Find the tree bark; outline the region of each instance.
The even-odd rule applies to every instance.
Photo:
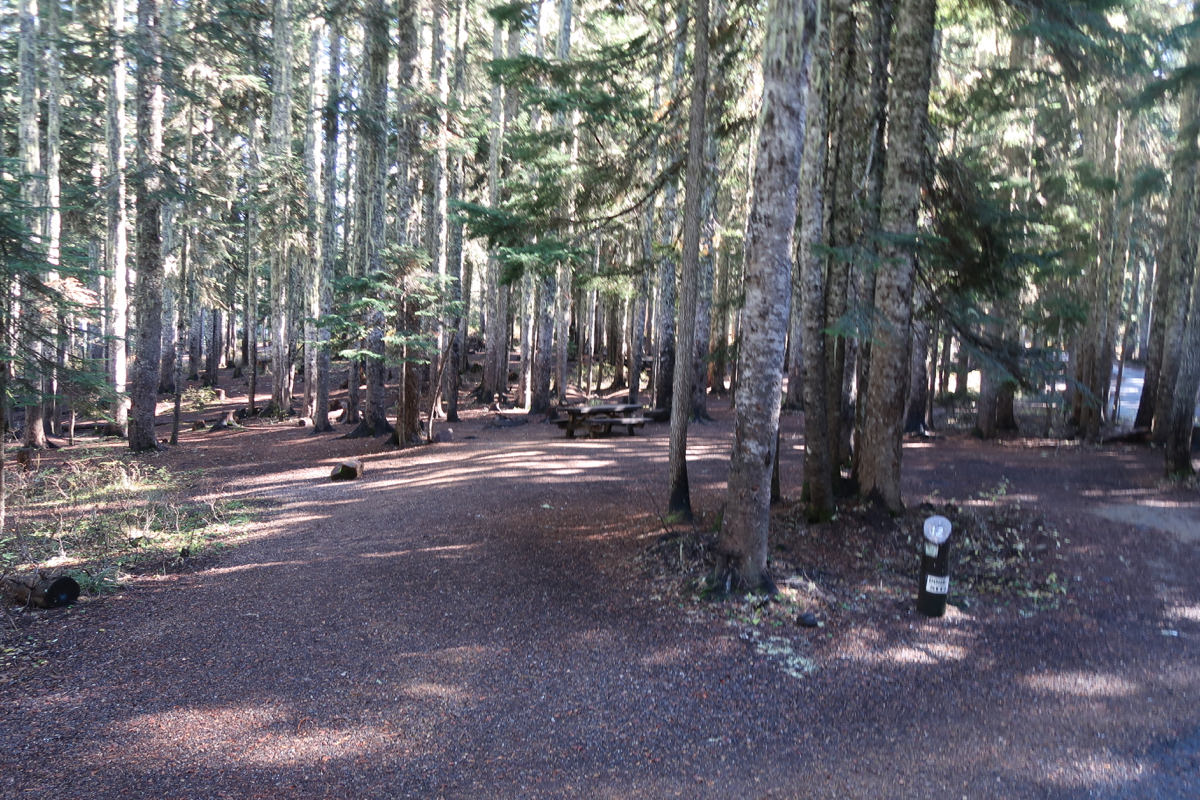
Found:
[[[910,329],[915,258],[911,248],[895,238],[883,248],[884,260],[877,275],[875,294],[875,328],[858,471],[860,493],[897,512],[903,508],[900,487],[902,425],[911,343]],[[889,142],[881,216],[882,229],[892,236],[910,239],[916,232],[921,180],[922,151],[925,143],[924,130],[927,120],[936,0],[906,0],[897,6],[893,47],[893,77],[889,95]]]
[[[388,58],[388,13],[384,0],[370,0],[363,11],[365,32],[362,106],[360,120],[360,169],[364,170],[363,191],[356,200],[364,205],[365,213],[360,216],[366,225],[359,240],[367,276],[382,275],[386,209],[385,195],[387,174],[387,130],[386,121]],[[366,319],[366,349],[370,354],[366,360],[366,398],[361,424],[347,436],[379,436],[391,433],[393,429],[387,418],[386,375],[384,336],[385,320],[383,310],[377,307],[368,311]]]
[[[698,268],[700,237],[703,158],[706,108],[705,99],[708,76],[708,0],[698,0],[695,4],[692,92],[688,136],[683,229],[682,276],[678,309],[678,352],[684,355],[675,361],[671,396],[678,401],[671,404],[669,448],[669,513],[689,521],[693,518],[686,461],[687,431],[692,409],[690,401],[695,368],[688,354],[693,352],[698,284]]]
[[[114,423],[125,436],[128,424],[129,400],[125,394],[128,377],[127,348],[128,322],[128,225],[125,184],[127,123],[125,111],[127,91],[127,71],[124,41],[127,31],[124,0],[110,0],[111,69],[108,77],[107,110],[107,169],[108,175],[106,197],[107,246],[105,253],[105,267],[110,276],[106,282],[106,305],[109,310],[110,334],[109,378],[116,397],[113,408]]]
[[[791,260],[800,173],[805,137],[805,107],[807,98],[809,46],[815,27],[814,2],[804,9],[800,0],[772,0],[768,8],[763,49],[763,94],[753,186],[754,198],[747,224],[741,364],[746,384],[737,396],[733,452],[731,456],[726,505],[717,546],[717,582],[741,589],[773,588],[766,570],[772,468],[777,450],[783,361],[791,292]]]
[[[485,333],[486,347],[483,378],[479,389],[480,401],[490,402],[494,395],[503,395],[507,392],[509,331],[508,322],[508,287],[501,281],[499,260],[493,252],[489,252],[486,279],[486,297],[489,303]],[[507,96],[512,93],[497,78],[492,86],[488,179],[489,205],[494,208],[499,206],[502,152],[506,122]],[[494,61],[504,58],[503,24],[497,19],[493,26],[492,55]]]
[[[163,294],[163,270],[161,239],[163,108],[160,15],[158,0],[138,0],[137,101],[137,176],[135,184],[137,215],[136,269],[137,356],[132,376],[131,407],[128,441],[131,451],[138,452],[160,449],[154,426],[161,353],[161,325]]]
[[[22,199],[29,210],[28,228],[39,239],[45,233],[41,214],[44,198],[37,111],[38,7],[36,0],[21,0],[19,7],[18,90],[20,100],[20,114],[18,130],[18,148],[22,171]],[[22,292],[24,302],[20,311],[22,342],[19,346],[24,364],[24,376],[28,391],[38,396],[24,407],[23,445],[27,448],[41,449],[47,446],[43,414],[40,360],[42,332],[45,325],[44,312],[30,296],[31,292]]]
[[[677,178],[669,179],[664,189],[660,244],[663,254],[658,265],[658,304],[656,310],[658,338],[655,363],[655,407],[659,409],[672,409],[676,348],[676,324],[677,292],[676,259],[671,255],[674,251],[677,221]],[[686,56],[688,17],[686,2],[678,2],[675,24],[675,47],[669,92],[672,97],[677,95],[679,85],[683,82]]]
[[[833,463],[827,420],[827,363],[825,325],[825,258],[820,252],[824,231],[824,186],[827,148],[826,109],[829,76],[828,65],[829,50],[828,27],[818,17],[815,51],[819,56],[810,59],[811,66],[806,115],[805,140],[800,182],[803,200],[800,222],[800,231],[797,298],[800,311],[792,315],[799,320],[799,334],[791,343],[797,352],[796,360],[805,365],[788,376],[797,381],[796,394],[803,399],[805,422],[804,492],[807,517],[811,520],[828,519],[834,512]]]
[[[276,414],[286,414],[290,410],[292,398],[291,332],[289,267],[295,248],[289,244],[288,203],[273,209],[277,217],[273,222],[277,226],[278,236],[271,249],[270,264],[270,309],[272,394],[271,407]],[[275,0],[272,28],[273,50],[273,79],[270,121],[269,152],[272,160],[271,168],[282,173],[289,169],[292,158],[292,56],[293,22],[291,0]]]
[[[318,319],[332,311],[333,283],[337,252],[337,204],[336,200],[340,102],[341,98],[341,58],[342,48],[341,21],[338,9],[331,7],[327,12],[327,24],[329,32],[329,51],[325,106],[323,113],[324,140],[323,145],[323,199],[320,210],[320,217],[322,241],[318,299]],[[314,433],[328,432],[333,430],[329,415],[329,402],[331,359],[330,347],[331,333],[326,325],[318,324],[316,331],[317,349],[315,388]]]

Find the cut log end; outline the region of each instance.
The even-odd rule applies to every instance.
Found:
[[[17,603],[42,608],[52,608],[70,605],[78,599],[80,592],[80,587],[74,579],[68,576],[47,577],[34,573],[25,575],[13,575],[0,578],[0,584],[5,594]]]
[[[332,471],[330,477],[331,481],[338,481],[355,480],[362,477],[363,471],[363,463],[356,459],[348,459],[335,466]]]

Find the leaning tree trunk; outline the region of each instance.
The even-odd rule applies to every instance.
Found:
[[[875,288],[876,324],[858,465],[859,491],[894,511],[902,509],[900,485],[902,426],[911,342],[910,331],[915,260],[911,247],[901,243],[916,234],[929,95],[936,0],[913,0],[901,3],[896,15],[893,49],[893,77],[889,98],[889,142],[881,216],[882,230],[894,239],[885,246]]]
[[[717,546],[717,577],[721,584],[742,589],[773,588],[766,571],[772,465],[776,454],[786,330],[791,296],[791,261],[801,163],[804,148],[809,46],[815,26],[815,2],[802,12],[802,0],[773,0],[768,8],[763,49],[763,99],[759,119],[758,150],[753,180],[754,197],[747,225],[741,365],[745,383],[736,400],[735,438],[730,464],[726,505]]]
[[[163,269],[160,226],[162,198],[161,164],[163,139],[163,107],[159,0],[138,0],[137,101],[137,176],[135,186],[137,217],[136,266],[137,270],[136,305],[138,328],[135,363],[132,377],[131,408],[128,442],[134,452],[157,450],[159,446],[154,427],[161,352],[161,326],[163,295]]]

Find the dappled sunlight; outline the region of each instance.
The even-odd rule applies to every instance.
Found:
[[[285,561],[277,561],[257,563],[249,563],[225,567],[213,568],[205,571],[205,576],[212,577],[240,573],[253,570],[292,566],[307,566],[313,562],[309,560],[287,560]]]
[[[1099,786],[1121,785],[1137,779],[1145,773],[1145,764],[1139,760],[1121,756],[1106,750],[1101,752],[1077,754],[1074,758],[1066,756],[1057,763],[1048,765],[1046,776],[1047,781],[1061,789],[1089,791]]]
[[[1086,698],[1110,698],[1131,696],[1139,692],[1139,686],[1120,676],[1111,673],[1080,671],[1064,671],[1060,672],[1042,672],[1024,677],[1023,683],[1032,689],[1040,691]]]
[[[881,652],[878,659],[879,663],[934,665],[954,661],[960,661],[966,658],[968,654],[965,647],[943,643],[929,643],[924,645],[895,647]]]
[[[142,760],[141,752],[154,753],[156,758],[184,758],[207,769],[224,769],[272,766],[305,766],[337,758],[361,758],[382,750],[402,746],[407,752],[416,745],[404,727],[393,726],[388,720],[351,724],[262,704],[233,704],[221,707],[180,708],[135,715],[124,725],[127,734],[135,736],[139,744],[132,748],[124,737],[120,737],[117,744],[99,746],[93,756],[98,765],[135,764]]]
[[[975,618],[949,605],[946,616],[938,624],[944,626],[935,628],[927,626],[911,627],[906,641],[896,641],[887,637],[882,630],[874,627],[861,627],[850,635],[847,659],[879,667],[919,665],[928,666],[961,662],[973,657],[972,648],[978,634],[976,628],[967,626],[975,622]],[[976,663],[976,667],[992,665],[989,658],[985,663]]]
[[[383,559],[400,558],[419,554],[442,553],[459,553],[480,548],[480,544],[462,544],[409,549],[386,552],[359,553],[360,558]]]
[[[1165,616],[1174,620],[1200,623],[1200,604],[1185,605],[1181,604],[1176,604],[1165,609]]]

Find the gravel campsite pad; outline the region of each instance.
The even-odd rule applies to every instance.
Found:
[[[668,526],[663,519],[668,450],[666,425],[649,425],[637,435],[570,439],[545,421],[498,426],[481,410],[455,425],[450,442],[398,451],[381,442],[339,439],[283,424],[183,433],[183,445],[154,457],[159,464],[200,475],[191,490],[198,498],[240,498],[257,510],[254,522],[227,550],[129,580],[122,591],[56,611],[7,610],[3,645],[21,650],[0,685],[0,786],[14,796],[199,798],[434,797],[1004,797],[1100,798],[1200,796],[1200,563],[1200,500],[1195,489],[1160,483],[1161,454],[1143,447],[1066,445],[1024,440],[991,445],[956,435],[908,443],[904,456],[908,515],[893,519],[848,506],[832,522],[808,526],[786,502],[776,513],[771,559],[780,597],[701,601],[694,590],[719,513],[732,431],[729,411],[716,409],[716,422],[693,426],[688,441],[696,529]],[[941,620],[914,611],[919,523],[930,512],[954,520],[950,608]],[[782,466],[784,497],[798,497],[802,446],[799,418],[784,417]],[[330,482],[330,468],[351,456],[364,462],[360,480]]]

